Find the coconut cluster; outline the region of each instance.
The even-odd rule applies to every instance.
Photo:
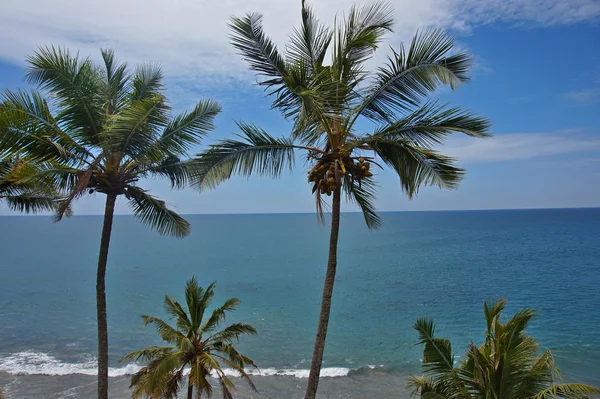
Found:
[[[344,160],[336,159],[332,161],[323,159],[318,162],[308,173],[308,181],[313,183],[313,193],[319,190],[320,194],[331,195],[341,184],[341,178],[348,174],[352,179],[360,181],[361,179],[373,176],[370,170],[370,163],[363,158],[359,158],[356,162],[353,158],[348,158]]]

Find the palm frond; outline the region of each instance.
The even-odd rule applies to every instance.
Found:
[[[141,315],[145,325],[154,324],[158,333],[162,339],[168,342],[175,342],[183,337],[182,333],[169,325],[166,321],[156,317],[145,315]]]
[[[230,38],[232,44],[249,64],[251,68],[269,79],[260,83],[269,86],[282,83],[282,78],[286,73],[286,68],[285,61],[278,51],[274,42],[265,35],[262,24],[263,16],[257,13],[249,13],[243,18],[232,17],[229,24],[231,32]]]
[[[343,188],[346,193],[348,200],[357,204],[360,208],[365,219],[368,229],[376,229],[380,227],[382,222],[381,218],[376,212],[374,203],[375,195],[375,183],[373,178],[364,178],[359,182],[352,181],[347,174],[344,178]]]
[[[156,145],[163,151],[172,155],[185,155],[191,148],[194,144],[199,144],[202,137],[206,136],[208,132],[214,129],[213,121],[216,116],[221,110],[221,106],[214,100],[207,99],[199,102],[191,112],[180,114],[169,123],[158,140]]]
[[[452,370],[454,361],[452,351],[452,346],[448,340],[435,337],[435,326],[432,320],[420,318],[416,322],[413,328],[419,332],[419,344],[424,345],[423,356],[423,366],[426,371],[430,372],[443,373]]]
[[[250,376],[244,369],[245,366],[251,366],[256,367],[250,359],[240,355],[237,354],[245,359],[242,361],[237,361],[224,358],[221,358],[224,364],[230,367],[239,373],[241,377],[248,383],[250,387],[253,391],[258,392],[258,391]],[[233,358],[237,358],[234,355]],[[230,345],[227,346],[231,347]]]
[[[57,204],[56,199],[32,193],[26,193],[19,195],[12,195],[4,196],[0,193],[0,200],[4,200],[8,206],[8,208],[12,211],[35,214],[44,211],[51,211],[56,209]]]
[[[166,235],[172,235],[178,237],[183,237],[189,234],[190,230],[190,224],[175,212],[167,208],[166,203],[149,194],[145,191],[138,187],[131,186],[127,188],[127,194],[131,199],[129,203],[133,210],[134,215],[140,219],[143,223],[147,224],[161,234]]]
[[[98,95],[101,80],[99,71],[88,58],[80,59],[78,54],[73,56],[67,49],[52,47],[43,47],[27,58],[28,70],[26,77],[29,83],[37,84],[51,93],[55,105],[58,111],[58,118],[65,131],[77,131],[88,144],[97,144],[105,113],[102,108],[102,100]]]
[[[158,95],[162,95],[164,88],[162,82],[163,79],[162,70],[157,64],[144,64],[137,67],[132,78],[132,89],[129,95],[129,101],[135,101],[153,98]]]
[[[31,160],[41,161],[56,160],[63,162],[80,162],[91,155],[87,149],[59,127],[60,122],[54,118],[47,102],[38,91],[34,90],[27,92],[22,90],[14,91],[4,90],[0,99],[0,156],[5,157],[12,154],[21,154],[26,156]]]
[[[169,155],[157,162],[153,160],[148,160],[148,162],[143,162],[143,165],[139,169],[139,176],[152,175],[167,178],[170,183],[172,188],[180,189],[190,184],[191,178],[199,172],[195,169],[196,163],[189,160],[182,160],[175,156]]]
[[[360,115],[381,122],[388,122],[398,112],[410,110],[416,107],[426,95],[434,92],[439,85],[448,85],[453,89],[460,83],[468,80],[468,72],[471,62],[471,57],[465,53],[460,53],[449,55],[454,45],[454,40],[441,29],[417,33],[414,37],[408,52],[402,46],[398,52],[394,52],[392,57],[388,57],[388,64],[378,70],[373,84],[367,91],[367,95],[355,111],[354,121]]]
[[[195,276],[186,282],[185,293],[186,303],[190,317],[191,327],[190,329],[195,333],[199,330],[205,312],[208,306],[209,306],[214,295],[214,291],[213,289],[216,283],[214,282],[205,289],[199,285]]]
[[[84,195],[90,185],[93,175],[97,168],[104,158],[104,153],[100,153],[92,162],[90,166],[84,170],[80,172],[74,177],[76,182],[72,189],[65,198],[60,201],[53,219],[56,221],[60,221],[71,206],[73,200]]]
[[[469,136],[476,137],[489,137],[490,122],[486,119],[463,110],[457,107],[447,108],[443,105],[439,105],[435,103],[428,103],[414,112],[398,120],[384,125],[377,129],[374,135],[389,139],[403,139],[422,147],[429,148],[441,143],[450,135],[454,133],[463,133]]]
[[[252,326],[248,324],[240,323],[235,323],[231,325],[220,331],[215,333],[210,337],[209,341],[213,343],[218,346],[230,343],[233,341],[237,341],[241,335],[257,335],[257,330]],[[214,322],[212,326],[211,323],[207,323],[206,329],[202,329],[205,331],[209,331],[209,327],[214,327]]]
[[[202,332],[210,332],[215,328],[224,320],[226,316],[226,312],[230,312],[235,310],[236,306],[241,302],[238,298],[229,298],[220,308],[214,309],[209,319],[205,323],[202,328]]]
[[[132,352],[123,356],[118,362],[122,362],[127,360],[136,361],[141,360],[146,361],[150,361],[163,356],[166,354],[171,353],[173,349],[171,347],[163,346],[150,346],[142,350]]]
[[[194,177],[193,184],[201,190],[207,188],[213,188],[229,178],[234,174],[238,174],[248,177],[254,173],[272,177],[278,177],[286,166],[291,170],[294,164],[294,149],[299,148],[290,139],[280,139],[269,136],[265,131],[253,125],[237,123],[244,134],[240,138],[244,141],[228,139],[212,146],[195,160],[197,173]]]
[[[342,52],[342,57],[337,61],[349,62],[351,65],[361,63],[370,57],[377,48],[381,41],[384,34],[390,32],[393,25],[393,9],[390,4],[383,2],[374,2],[361,7],[354,5],[350,10],[348,17],[346,18],[343,32],[344,36],[341,44]]]
[[[437,152],[429,149],[412,145],[409,141],[399,139],[391,140],[383,139],[378,136],[369,136],[361,141],[374,150],[379,157],[389,166],[393,168],[399,176],[402,189],[410,198],[417,194],[421,186],[437,186],[441,188],[450,189],[456,188],[463,177],[464,170],[455,166],[453,158],[444,156]]]
[[[501,312],[505,309],[507,301],[505,298],[502,298],[496,302],[488,301],[484,303],[484,315],[486,320],[487,328],[487,334],[490,336],[493,330],[493,326],[496,322]]]
[[[176,319],[176,324],[180,331],[188,331],[194,328],[188,315],[182,307],[180,303],[170,296],[166,295],[164,301],[163,305],[164,309],[168,314]]]
[[[168,108],[165,103],[165,98],[161,95],[155,95],[155,96],[131,102],[116,115],[110,121],[104,134],[104,140],[103,147],[109,149],[114,152],[121,152],[132,157],[136,157],[145,153],[148,149],[152,147],[160,135],[160,131],[167,126],[168,120]]]
[[[565,398],[566,399],[587,399],[600,398],[600,389],[596,387],[584,384],[568,383],[564,383],[560,384],[556,384],[538,393],[533,399]]]
[[[294,29],[293,33],[290,38],[290,44],[287,49],[289,59],[293,60],[295,64],[301,62],[309,68],[309,72],[316,68],[322,66],[327,50],[332,39],[332,34],[330,30],[319,22],[311,7],[307,6],[304,0],[302,2],[302,24],[300,29]]]
[[[104,62],[103,79],[103,86],[104,108],[108,114],[116,114],[123,107],[126,102],[129,91],[129,83],[130,77],[127,72],[127,64],[118,62],[115,56],[114,50],[110,49],[101,49],[102,58]]]

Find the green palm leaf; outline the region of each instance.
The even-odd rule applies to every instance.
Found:
[[[294,145],[292,141],[287,139],[280,139],[269,136],[265,131],[253,125],[237,123],[244,134],[240,138],[244,141],[228,139],[212,146],[206,151],[200,154],[195,166],[199,172],[195,177],[195,185],[201,189],[215,187],[222,182],[228,179],[234,174],[239,174],[243,176],[249,176],[255,173],[274,177],[278,177],[286,166],[291,170],[294,164],[294,149],[300,147]]]
[[[221,110],[221,107],[215,100],[208,100],[200,101],[190,113],[185,112],[173,119],[164,130],[157,142],[157,146],[161,148],[164,152],[175,155],[184,155],[190,150],[192,146],[200,143],[202,137],[206,136],[208,132],[214,129],[213,121],[216,116]]]
[[[380,43],[385,33],[391,32],[393,24],[393,10],[391,6],[383,2],[375,2],[361,7],[355,5],[351,8],[344,25],[342,40],[337,40],[341,50],[341,55],[335,59],[348,64],[345,68],[351,68],[355,65],[363,62],[370,58]]]
[[[282,77],[286,75],[286,67],[284,59],[279,53],[274,42],[265,35],[263,29],[262,24],[263,16],[257,13],[249,13],[243,18],[232,17],[229,26],[232,32],[230,37],[233,45],[250,65],[255,70],[262,75],[271,79],[263,84],[270,85],[281,83]]]
[[[413,327],[419,334],[419,344],[424,344],[423,359],[423,366],[428,372],[443,373],[452,370],[454,362],[451,343],[447,340],[438,338],[435,337],[435,326],[432,320],[428,319],[418,319]]]
[[[139,218],[144,223],[149,225],[161,234],[168,235],[173,235],[177,237],[182,237],[188,235],[190,231],[190,227],[189,223],[175,212],[167,208],[166,203],[149,194],[138,187],[132,186],[127,189],[127,193],[131,199],[129,202],[133,210],[135,216]]]
[[[382,126],[373,135],[389,139],[403,139],[422,147],[430,148],[435,145],[442,144],[447,137],[454,133],[462,133],[474,137],[489,137],[488,129],[491,127],[488,120],[456,107],[447,109],[444,105],[440,106],[435,103],[431,103],[425,105],[414,112],[398,120]]]
[[[293,33],[290,38],[290,44],[287,49],[289,58],[302,61],[301,63],[311,70],[320,67],[324,60],[327,50],[332,39],[332,33],[328,28],[320,23],[311,8],[307,6],[304,0],[302,2],[302,24],[300,29],[294,29]]]
[[[471,57],[464,53],[448,55],[454,45],[454,40],[441,30],[434,30],[419,33],[414,37],[408,52],[402,47],[389,58],[386,66],[378,70],[375,82],[368,90],[364,99],[355,112],[355,117],[362,115],[377,121],[388,122],[390,116],[399,111],[404,111],[414,109],[426,95],[431,93],[441,84],[448,85],[453,89],[460,83],[468,80],[467,73],[471,63]]]
[[[586,384],[563,383],[554,385],[538,393],[534,398],[535,399],[563,398],[570,399],[585,399],[600,398],[600,389]]]
[[[80,59],[77,53],[74,57],[67,49],[51,47],[41,48],[26,60],[30,71],[25,75],[29,83],[38,84],[51,93],[55,104],[59,112],[59,118],[66,130],[78,131],[83,139],[89,144],[97,144],[104,116],[101,98],[97,95],[100,87],[100,76],[99,69],[95,67],[89,59]]]
[[[25,155],[32,160],[41,161],[55,160],[65,162],[77,161],[90,155],[89,151],[61,129],[59,122],[53,116],[47,102],[40,93],[34,90],[30,92],[5,90],[2,94],[0,108],[0,156],[5,156],[16,153]]]
[[[45,196],[27,193],[28,194],[14,195],[10,195],[4,196],[0,194],[0,199],[4,199],[10,210],[25,213],[38,213],[44,211],[53,211],[56,207],[56,200]]]
[[[116,152],[121,152],[130,156],[135,157],[143,154],[151,148],[160,135],[161,130],[167,126],[168,116],[164,96],[157,95],[152,97],[132,102],[110,121],[106,131],[105,146]]]
[[[373,202],[375,198],[375,183],[373,179],[369,178],[365,178],[358,182],[352,182],[348,176],[345,176],[343,188],[346,192],[348,200],[357,204],[361,210],[365,219],[368,229],[376,229],[380,227],[382,222],[380,216],[376,213],[375,206]]]
[[[104,67],[102,83],[104,92],[103,97],[107,99],[104,107],[108,114],[113,114],[118,113],[121,108],[126,104],[128,95],[130,88],[130,77],[127,72],[127,64],[118,62],[115,57],[114,50],[110,49],[102,49],[101,53],[104,63]]]
[[[131,86],[132,84],[132,89],[128,96],[130,101],[134,101],[148,99],[162,94],[164,90],[162,82],[163,78],[162,69],[157,64],[144,64],[137,67],[132,79]]]
[[[454,159],[444,156],[437,152],[426,148],[416,146],[407,141],[398,139],[394,140],[387,140],[374,136],[366,138],[363,142],[375,151],[378,156],[389,166],[393,168],[399,176],[402,189],[411,198],[418,193],[420,186],[436,186],[447,189],[452,189],[457,187],[464,174],[464,170],[454,166]]]

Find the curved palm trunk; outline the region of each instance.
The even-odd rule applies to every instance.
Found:
[[[108,193],[106,201],[103,226],[97,271],[96,291],[97,311],[98,337],[98,399],[108,399],[108,337],[105,286],[105,279],[107,260],[111,235],[116,195]]]
[[[305,399],[315,399],[317,391],[324,350],[330,314],[331,300],[334,286],[337,262],[337,250],[340,219],[341,195],[341,190],[339,187],[333,192],[331,229],[330,238],[328,263],[326,272],[318,327],[314,347],[308,383],[305,395]]]
[[[187,395],[187,399],[193,399],[193,386],[191,382],[191,378],[190,376],[188,383]]]

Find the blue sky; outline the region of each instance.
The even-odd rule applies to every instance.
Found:
[[[595,0],[516,0],[511,2],[463,0],[394,1],[397,28],[370,65],[376,66],[386,54],[388,45],[396,47],[421,27],[443,27],[457,37],[459,47],[470,52],[476,58],[471,81],[454,92],[443,90],[436,95],[442,100],[469,109],[492,119],[494,137],[485,141],[454,137],[441,150],[456,157],[467,170],[467,176],[458,190],[444,191],[434,188],[423,189],[415,200],[409,201],[402,194],[396,177],[389,171],[379,172],[378,208],[385,211],[406,210],[478,209],[600,206],[600,20],[600,3]],[[252,121],[276,136],[289,133],[289,124],[269,108],[271,100],[252,84],[254,78],[228,44],[226,23],[229,15],[255,11],[265,13],[265,28],[282,46],[292,26],[299,22],[299,1],[230,0],[208,5],[189,0],[168,4],[155,0],[145,2],[109,0],[104,6],[72,0],[63,0],[58,8],[36,0],[28,0],[4,6],[0,19],[0,34],[11,39],[0,43],[0,88],[23,88],[24,57],[40,45],[63,45],[97,59],[99,47],[114,47],[120,58],[134,65],[139,62],[158,62],[164,67],[169,97],[176,111],[188,108],[200,97],[211,97],[220,101],[225,109],[216,122],[217,128],[204,144],[235,133],[234,120]],[[278,180],[262,178],[233,179],[213,191],[200,194],[190,189],[174,192],[164,182],[148,181],[146,187],[183,213],[313,212],[314,202],[299,158],[298,167]],[[343,0],[313,1],[314,7],[324,21],[329,21],[349,8],[352,2]],[[103,211],[103,195],[81,199],[75,209],[78,214],[97,214]],[[124,203],[119,203],[118,213],[129,213]],[[0,214],[8,214],[7,209],[0,206]]]

